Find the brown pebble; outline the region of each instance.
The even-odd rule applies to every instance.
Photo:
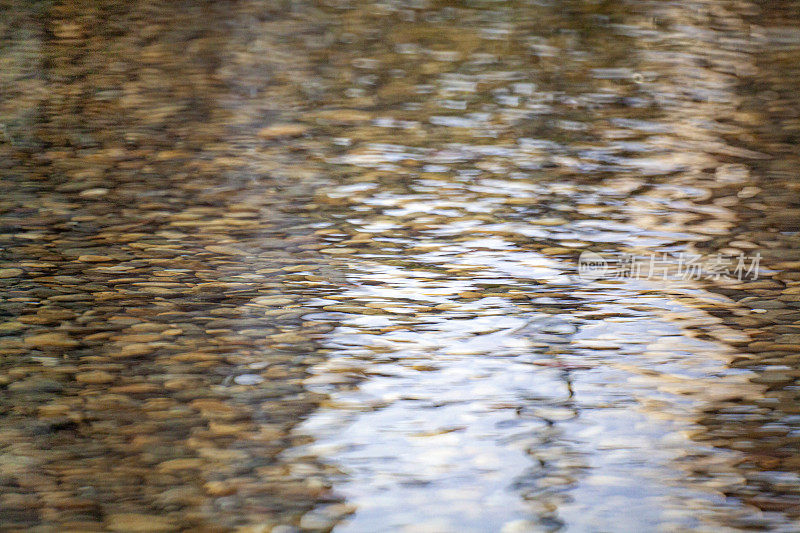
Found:
[[[88,371],[90,372],[79,373],[75,377],[78,382],[90,384],[101,384],[108,383],[114,381],[114,376],[108,372],[102,371]]]
[[[302,124],[297,124],[288,123],[284,124],[276,124],[263,128],[256,133],[258,137],[265,140],[271,140],[288,137],[297,137],[302,135],[308,131],[309,127]]]
[[[22,274],[24,270],[17,268],[2,268],[0,271],[0,279],[16,277]]]
[[[169,519],[157,515],[153,515],[134,513],[119,513],[109,515],[106,520],[106,526],[108,530],[120,533],[167,533],[179,530],[179,526]]]
[[[129,344],[122,347],[118,350],[110,353],[111,357],[119,358],[134,357],[150,353],[154,351],[155,347],[149,344],[137,343]]]
[[[36,348],[47,348],[52,347],[65,348],[77,346],[79,343],[73,339],[69,338],[66,334],[60,333],[43,333],[26,337],[24,340],[24,344],[29,347]]]
[[[198,469],[203,465],[204,461],[198,458],[180,458],[178,459],[169,460],[158,464],[157,469],[162,472],[175,472],[183,470]]]
[[[145,383],[138,383],[109,388],[109,392],[127,394],[143,394],[156,392],[161,389],[159,387],[153,384]]]
[[[204,488],[209,495],[216,496],[225,496],[233,494],[236,492],[236,487],[228,483],[220,481],[211,481],[204,484]]]

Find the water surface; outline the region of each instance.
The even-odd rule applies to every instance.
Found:
[[[11,530],[416,531],[795,531],[800,508],[797,387],[800,342],[797,154],[798,6],[793,2],[273,2],[251,1],[223,3],[160,2],[6,3],[3,8],[0,119],[3,123],[0,339],[2,526]],[[760,258],[759,270],[736,276],[735,264],[691,276],[581,277],[577,258],[587,250],[607,257],[664,257],[673,269],[685,256]]]

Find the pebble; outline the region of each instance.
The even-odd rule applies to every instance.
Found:
[[[771,385],[787,383],[794,381],[794,377],[783,373],[773,372],[766,372],[751,378],[751,382]]]
[[[298,533],[301,531],[294,526],[286,525],[278,525],[273,527],[270,531],[270,533]]]
[[[324,121],[348,125],[372,120],[372,114],[362,111],[350,109],[337,109],[335,110],[325,110],[316,113],[316,116]]]
[[[259,297],[252,300],[251,302],[259,305],[270,306],[278,306],[289,305],[295,302],[292,298],[278,297]]]
[[[264,382],[266,380],[262,376],[255,374],[243,374],[235,377],[234,380],[235,383],[241,385],[256,385]]]
[[[108,372],[97,370],[99,371],[91,371],[77,374],[75,378],[79,383],[94,384],[100,384],[109,383],[115,380],[114,376]]]
[[[222,481],[211,481],[204,484],[204,487],[207,493],[215,497],[224,496],[235,494],[237,490],[236,486],[226,482]]]
[[[326,531],[331,529],[335,525],[335,521],[330,517],[320,513],[312,511],[303,515],[301,518],[299,525],[302,530],[309,530],[313,531],[324,530]]]
[[[107,195],[110,189],[104,188],[94,188],[88,189],[80,192],[78,196],[85,198],[97,198]]]
[[[206,250],[217,254],[230,255],[248,255],[249,252],[230,245],[211,245],[205,247]],[[233,287],[234,285],[223,283],[219,283],[214,285],[215,287],[224,288]],[[207,287],[212,285],[206,284]]]
[[[285,123],[287,124],[276,124],[263,128],[257,132],[257,136],[262,139],[268,140],[272,140],[281,138],[296,137],[303,135],[311,129],[307,126],[302,124]]]
[[[323,248],[319,250],[320,253],[338,255],[350,255],[358,253],[359,249],[342,247],[343,248]]]
[[[148,354],[154,351],[156,347],[152,345],[143,343],[133,343],[124,345],[116,350],[112,350],[109,354],[111,357],[118,358],[136,357]]]
[[[0,268],[0,279],[11,278],[17,277],[23,274],[23,270],[18,268]]]
[[[169,533],[181,529],[176,523],[166,518],[157,515],[153,515],[133,513],[118,513],[107,516],[105,523],[106,527],[109,531],[121,533]]]
[[[43,333],[25,337],[24,342],[26,346],[34,348],[71,348],[79,345],[79,342],[62,333]]]
[[[103,255],[94,255],[88,254],[90,255],[80,255],[77,259],[78,261],[83,262],[97,263],[113,261],[114,259],[112,257]]]
[[[233,423],[226,423],[213,421],[208,423],[209,431],[213,434],[219,436],[239,436],[253,429],[250,424],[242,423],[235,424]]]
[[[162,472],[168,473],[186,470],[195,470],[201,468],[204,464],[204,460],[197,458],[182,458],[180,459],[175,459],[162,462],[157,465],[157,469]]]
[[[158,385],[146,383],[137,383],[110,388],[108,392],[115,392],[123,394],[148,394],[155,393],[162,389]]]
[[[8,386],[9,391],[26,392],[34,392],[57,393],[64,391],[64,384],[55,380],[37,377],[33,377],[24,380],[12,382]]]
[[[0,335],[7,335],[15,333],[25,329],[25,325],[19,322],[13,321],[6,322],[0,323]]]

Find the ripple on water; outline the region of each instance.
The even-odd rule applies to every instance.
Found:
[[[798,51],[797,6],[789,2],[474,2],[462,5],[395,1],[294,3],[289,11],[255,0],[220,6],[97,2],[77,10],[68,3],[8,3],[0,77],[0,216],[0,374],[2,527],[132,531],[199,529],[346,531],[795,531],[800,510],[797,397],[800,306],[796,167]],[[583,252],[680,255],[763,254],[760,279],[582,279],[575,261]]]

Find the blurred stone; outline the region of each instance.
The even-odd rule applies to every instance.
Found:
[[[134,513],[117,513],[108,515],[105,524],[109,531],[121,533],[168,533],[182,529],[174,522],[166,518],[160,516]]]
[[[257,137],[267,140],[272,140],[285,137],[297,137],[302,135],[309,131],[308,127],[302,124],[276,124],[263,128],[257,132]]]
[[[24,338],[25,345],[34,348],[69,348],[77,346],[79,343],[71,338],[67,335],[62,333],[43,333]]]

